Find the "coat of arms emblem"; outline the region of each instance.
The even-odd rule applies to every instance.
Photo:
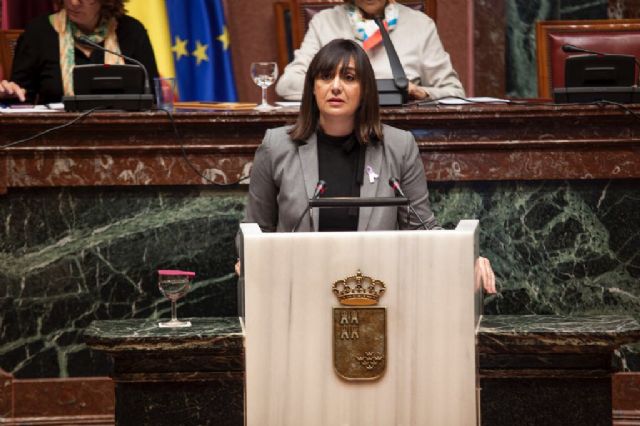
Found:
[[[334,282],[332,288],[333,292],[343,307],[333,307],[333,346],[334,368],[338,376],[346,380],[375,380],[383,376],[386,366],[386,307],[374,307],[385,292],[385,284],[381,281],[364,275],[358,270],[355,275]]]

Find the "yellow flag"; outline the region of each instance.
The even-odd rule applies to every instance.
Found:
[[[165,0],[131,0],[126,4],[127,14],[141,21],[147,30],[151,41],[160,75],[164,77],[175,77],[175,73],[174,62],[171,47],[171,38],[165,4]]]

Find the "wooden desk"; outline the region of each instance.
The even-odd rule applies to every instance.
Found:
[[[234,182],[248,173],[254,152],[268,128],[292,123],[297,116],[297,111],[283,110],[278,112],[263,114],[251,111],[177,111],[174,116],[181,138],[176,137],[166,113],[160,112],[123,113],[97,112],[71,126],[27,143],[6,149],[0,160],[0,193],[15,187],[170,185],[207,184],[206,180],[197,175],[184,160],[182,150],[198,170],[219,182]],[[615,179],[640,177],[640,121],[616,106],[475,105],[469,106],[410,107],[384,110],[384,123],[412,131],[418,141],[429,181],[471,181],[569,179]],[[64,113],[0,114],[0,146],[49,128],[64,124],[78,115]],[[640,106],[632,106],[632,110],[640,115]]]

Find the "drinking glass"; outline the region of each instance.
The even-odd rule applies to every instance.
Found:
[[[267,104],[266,89],[274,83],[278,76],[278,68],[276,62],[253,62],[251,65],[251,76],[255,84],[259,86],[262,90],[262,103],[255,108],[255,110],[262,111],[271,111],[278,108]]]
[[[177,318],[177,312],[176,301],[187,293],[190,287],[190,282],[196,274],[192,272],[176,270],[159,270],[159,279],[158,284],[160,291],[171,301],[171,321],[158,323],[159,327],[175,328],[190,327],[192,323],[189,321],[179,321]]]
[[[156,105],[158,109],[163,109],[173,112],[174,107],[176,78],[160,77],[155,77],[154,80],[154,84],[156,100]]]

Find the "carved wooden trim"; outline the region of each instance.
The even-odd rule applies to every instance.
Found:
[[[612,376],[612,394],[613,416],[613,426],[640,426],[640,372],[624,372],[615,374]]]
[[[613,426],[640,426],[640,411],[614,410],[612,418],[613,422]]]
[[[115,421],[115,391],[113,381],[107,377],[59,378],[27,379],[16,379],[4,372],[0,371],[0,379],[2,383],[0,390],[0,425],[113,425]],[[7,410],[7,401],[11,401],[10,410]]]
[[[293,45],[293,28],[291,27],[292,23],[287,21],[287,13],[291,19],[291,2],[284,0],[286,1],[277,1],[273,3],[274,12],[274,16],[276,23],[276,33],[278,62],[279,74],[283,73],[286,66],[289,62],[289,42],[288,37],[291,37],[291,42]],[[288,24],[290,27],[288,33],[287,29]]]
[[[4,74],[6,80],[9,78],[11,73],[14,53],[18,37],[22,34],[23,30],[0,30],[0,66],[2,69],[0,75]]]
[[[23,426],[27,425],[32,426],[62,426],[85,425],[107,426],[111,426],[115,425],[115,415],[79,415],[77,416],[71,415],[69,416],[28,417],[4,418],[0,418],[0,425],[13,426]]]
[[[13,416],[14,408],[13,376],[6,372],[0,368],[0,419]]]
[[[236,182],[250,170],[254,154],[267,129],[293,123],[298,112],[286,111],[265,114],[244,111],[222,112],[175,112],[174,117],[181,137],[175,135],[166,115],[157,112],[125,113],[97,113],[70,127],[0,152],[0,194],[9,188],[32,187],[188,185],[211,185],[208,181],[195,173],[185,158],[198,170],[220,183]],[[573,105],[561,106],[530,105],[482,106],[384,109],[382,118],[385,123],[412,132],[420,150],[428,181],[455,181],[634,179],[640,178],[640,126],[633,116],[614,106]],[[0,115],[0,146],[69,121],[78,115],[62,113]],[[640,106],[628,105],[628,109],[640,115]]]

